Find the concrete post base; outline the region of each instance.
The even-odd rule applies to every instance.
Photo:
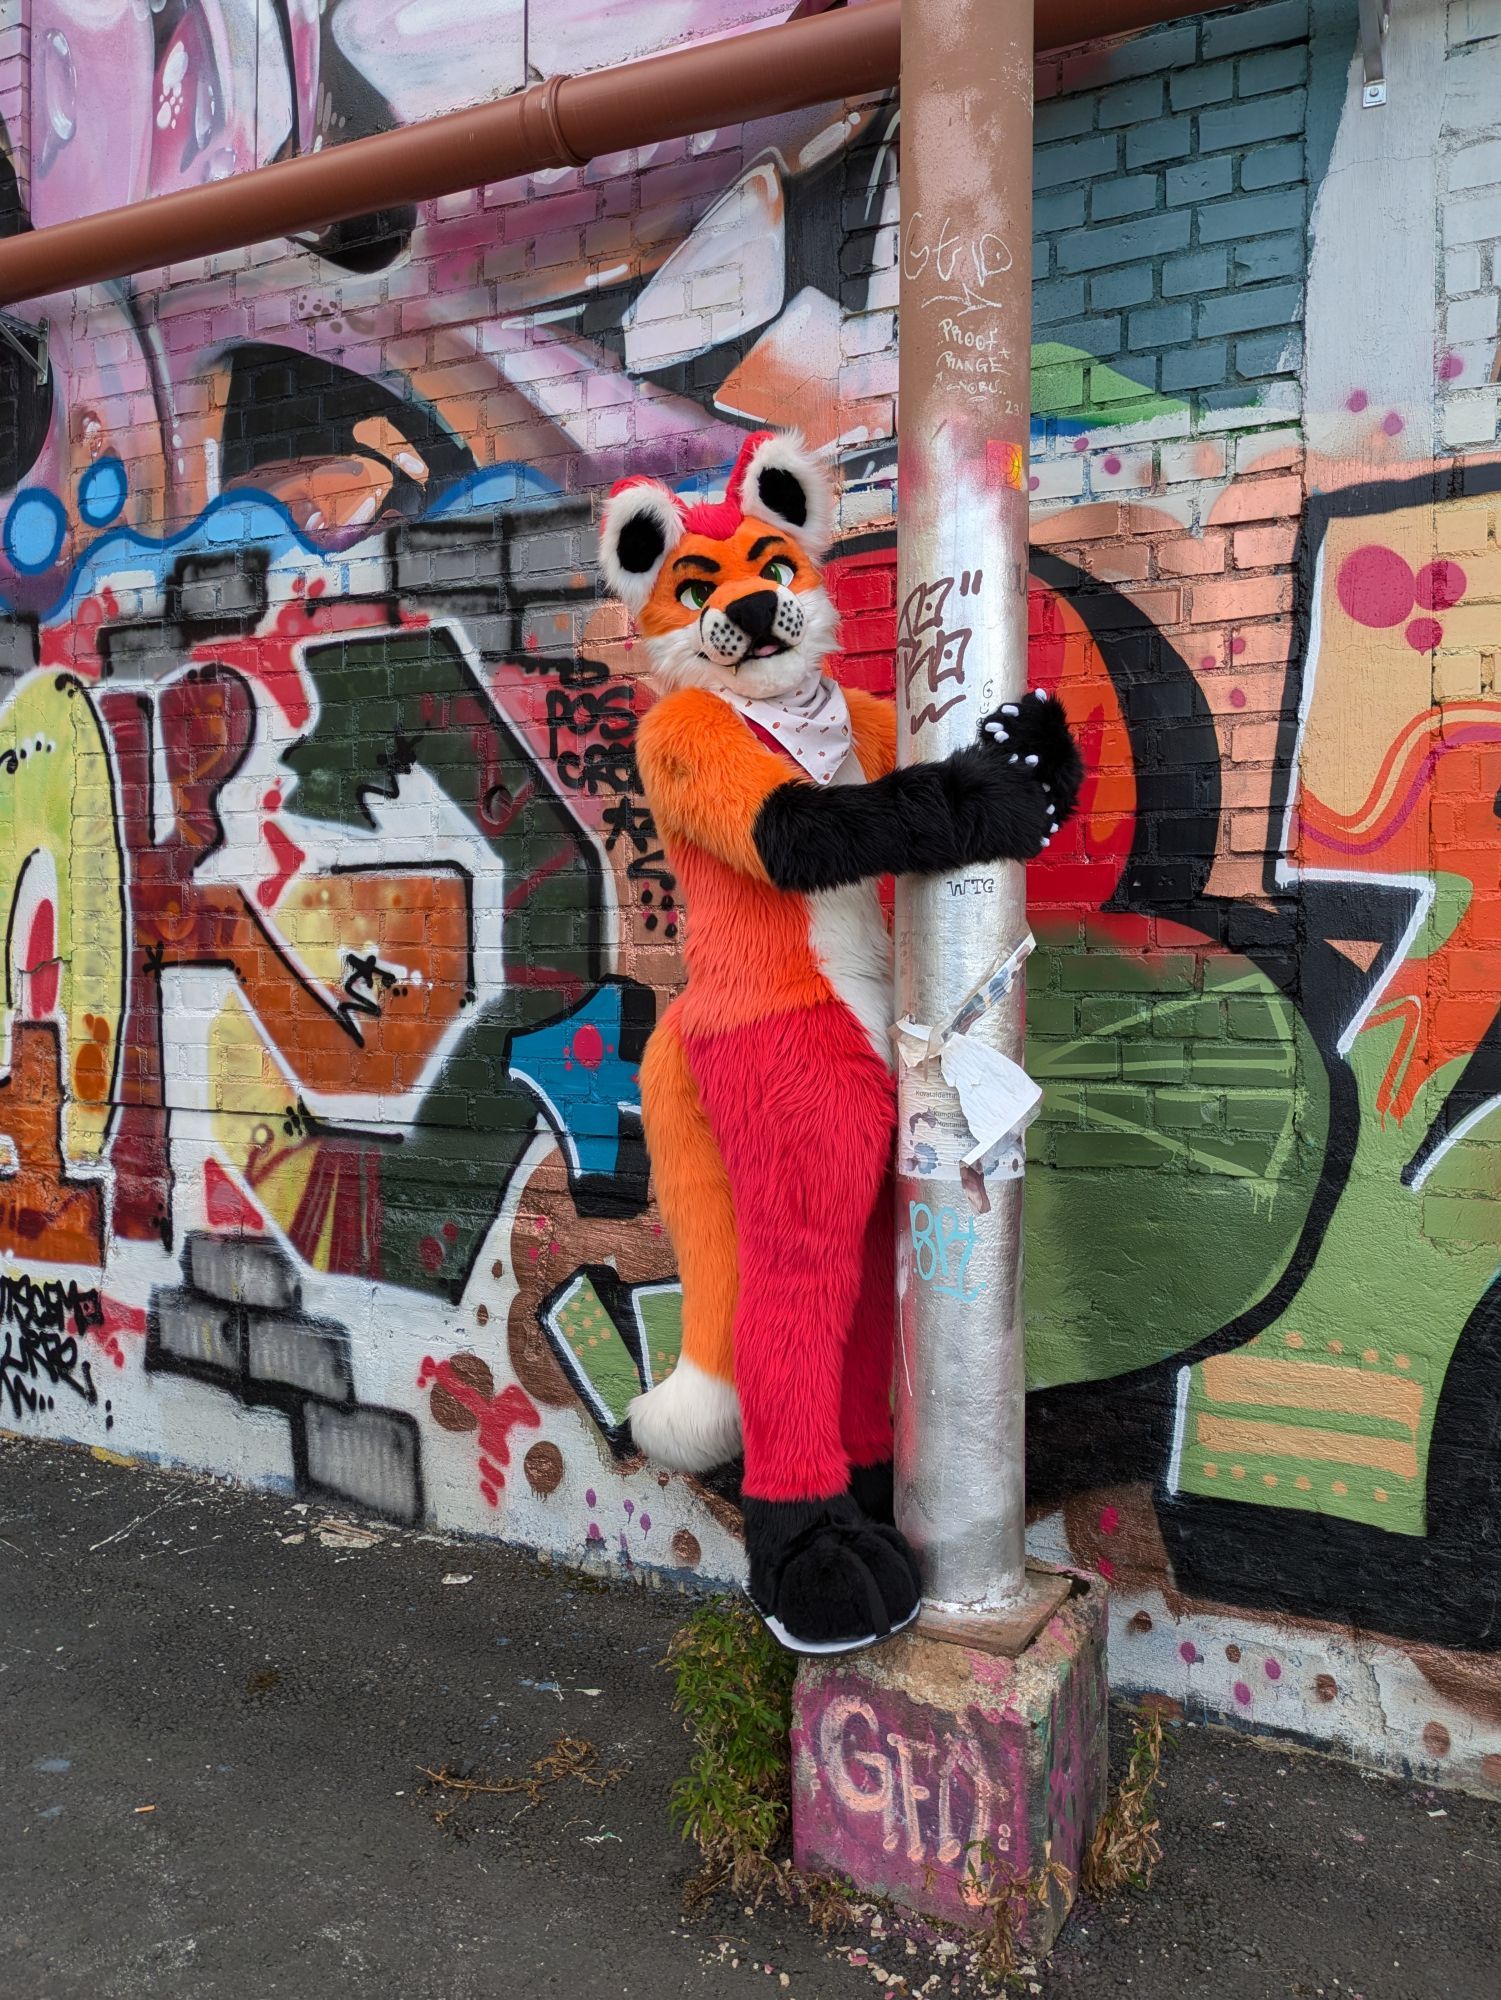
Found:
[[[887,1897],[933,1919],[980,1929],[993,1920],[994,1890],[1008,1884],[1042,1885],[1048,1862],[1061,1864],[1068,1878],[1048,1881],[1046,1897],[1014,1898],[1017,1943],[1033,1954],[1049,1949],[1072,1904],[1084,1852],[1104,1805],[1106,1786],[1106,1587],[1095,1577],[1073,1576],[1069,1595],[1016,1658],[914,1630],[860,1654],[802,1663],[795,1691],[792,1739],[795,1860],[800,1871],[844,1875],[867,1893]]]

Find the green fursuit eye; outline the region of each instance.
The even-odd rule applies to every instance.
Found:
[[[677,592],[678,601],[692,609],[701,610],[712,594],[712,588],[708,583],[701,581],[688,581],[681,585]]]
[[[790,586],[795,576],[795,566],[788,560],[781,558],[773,558],[764,567],[761,573],[762,577],[783,586]]]

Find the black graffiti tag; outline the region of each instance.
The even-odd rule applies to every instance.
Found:
[[[28,1275],[0,1276],[0,1324],[5,1330],[0,1353],[0,1408],[8,1403],[12,1415],[19,1417],[52,1405],[51,1390],[65,1388],[89,1406],[99,1400],[89,1364],[79,1356],[79,1339],[90,1327],[103,1325],[103,1308],[98,1290],[50,1279],[38,1284]]]
[[[934,722],[963,700],[967,650],[973,634],[970,625],[946,624],[948,600],[955,587],[954,577],[944,577],[935,582],[918,584],[904,599],[898,623],[896,665],[908,702],[912,735],[925,723]],[[958,691],[945,701],[930,700],[919,709],[914,704],[913,685],[920,675],[925,678],[917,693],[936,697],[943,683],[958,682]],[[983,578],[983,571],[965,571],[959,581],[959,595],[978,594]]]

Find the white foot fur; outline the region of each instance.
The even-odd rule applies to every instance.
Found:
[[[650,1459],[670,1469],[692,1473],[707,1472],[737,1456],[741,1435],[738,1400],[733,1385],[706,1372],[685,1358],[664,1381],[631,1402],[628,1414],[633,1441]]]

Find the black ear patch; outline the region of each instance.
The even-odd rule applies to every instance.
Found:
[[[660,522],[654,511],[644,508],[627,520],[620,530],[616,544],[616,555],[621,568],[634,574],[648,574],[662,556],[665,549],[665,536]]]
[[[761,469],[757,477],[758,493],[762,504],[795,527],[801,528],[806,525],[808,516],[807,498],[803,485],[794,474],[782,468],[772,466]]]

